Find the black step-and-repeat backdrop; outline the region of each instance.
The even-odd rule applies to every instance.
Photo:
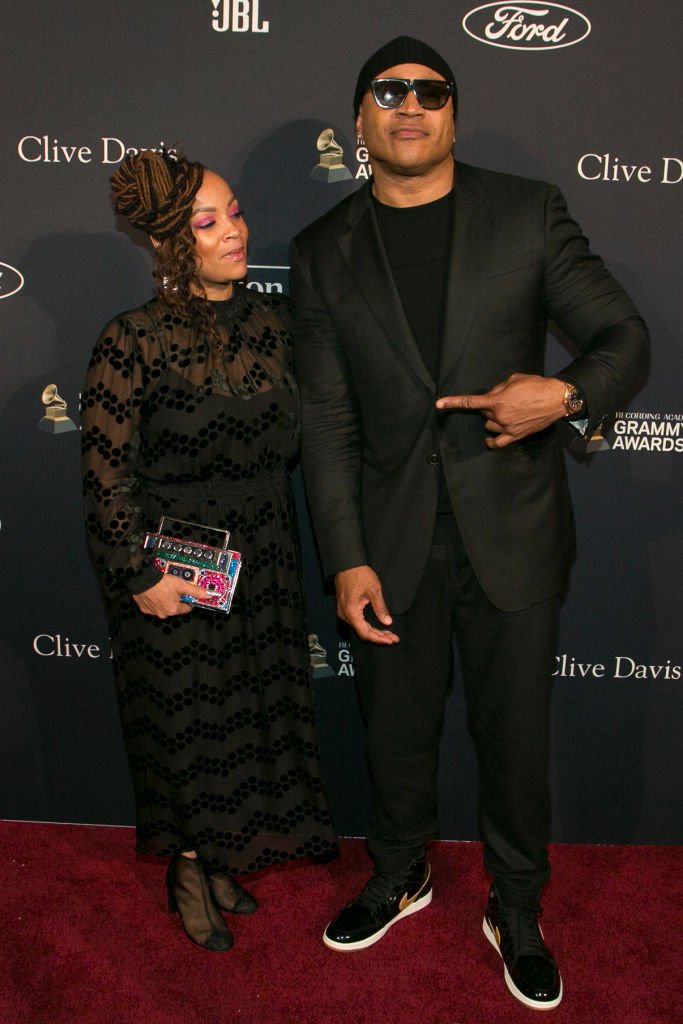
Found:
[[[456,154],[466,161],[559,183],[588,237],[632,295],[653,330],[654,364],[649,386],[586,448],[567,451],[578,522],[580,554],[563,614],[554,693],[554,838],[559,841],[673,843],[681,841],[683,658],[680,623],[683,540],[683,379],[680,250],[683,162],[679,107],[683,18],[678,0],[625,4],[619,0],[574,0],[579,4],[383,0],[331,3],[320,0],[125,0],[100,4],[75,0],[68,3],[3,5],[2,232],[0,236],[0,350],[1,556],[0,817],[104,823],[130,823],[132,801],[115,706],[106,623],[85,549],[80,510],[78,389],[98,330],[114,313],[143,302],[151,292],[148,252],[112,214],[107,180],[127,151],[173,145],[224,175],[239,195],[251,230],[250,287],[286,292],[289,237],[368,178],[367,154],[355,144],[351,100],[357,72],[371,51],[397,33],[413,34],[438,47],[457,72],[461,97]],[[320,576],[299,481],[309,597],[309,625],[324,767],[341,833],[364,834],[367,793],[352,660]],[[456,676],[443,734],[441,781],[443,838],[476,839],[476,775]],[[562,339],[550,338],[548,371],[566,362]]]

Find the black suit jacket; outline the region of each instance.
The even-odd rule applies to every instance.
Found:
[[[298,235],[291,246],[291,289],[296,311],[295,358],[303,409],[303,467],[312,518],[326,574],[368,563],[378,573],[391,612],[402,612],[410,605],[424,569],[435,521],[439,467],[443,467],[453,507],[468,556],[483,589],[494,605],[506,610],[521,609],[562,591],[575,553],[575,533],[563,454],[554,426],[497,452],[487,449],[480,413],[435,411],[438,395],[484,392],[513,373],[543,374],[548,317],[574,341],[581,354],[557,375],[580,386],[586,397],[591,429],[605,415],[625,405],[644,379],[648,356],[647,330],[630,299],[589,247],[557,187],[457,163],[454,227],[438,381],[425,366],[405,316],[378,230],[368,183]]]

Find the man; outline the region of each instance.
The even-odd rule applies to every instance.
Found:
[[[506,985],[527,1006],[548,1010],[562,999],[562,978],[538,928],[539,894],[548,877],[549,802],[548,773],[549,703],[560,603],[574,556],[574,528],[564,462],[555,424],[566,417],[590,432],[609,411],[623,407],[645,378],[648,345],[646,329],[632,303],[587,244],[555,186],[454,163],[452,156],[457,94],[453,72],[441,56],[419,40],[399,36],[371,55],[359,74],[354,103],[358,134],[364,138],[373,172],[370,182],[300,234],[292,246],[292,290],[297,314],[296,361],[303,401],[303,465],[311,512],[325,571],[335,578],[339,616],[350,625],[374,796],[367,840],[375,871],[362,892],[327,926],[323,941],[334,950],[356,950],[376,942],[394,922],[427,906],[432,894],[424,844],[437,834],[437,766],[439,738],[455,637],[462,665],[470,731],[475,743],[480,776],[479,819],[486,868],[493,877],[483,929],[504,960]],[[556,378],[543,376],[547,318],[570,336],[580,353]]]

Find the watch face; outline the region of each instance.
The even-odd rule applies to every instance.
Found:
[[[572,387],[567,389],[564,400],[568,415],[570,415],[581,412],[584,406],[584,401],[576,387]]]
[[[574,393],[569,397],[569,407],[572,413],[580,412],[583,408],[584,403],[582,398],[578,394]]]

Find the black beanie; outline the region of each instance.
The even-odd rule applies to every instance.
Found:
[[[453,72],[447,63],[433,48],[417,39],[407,36],[399,36],[389,42],[372,54],[363,66],[359,74],[354,95],[354,115],[358,113],[363,96],[370,86],[370,82],[382,72],[391,67],[408,63],[424,65],[439,74],[447,81],[453,83],[453,114],[455,118],[457,107],[457,89]]]

